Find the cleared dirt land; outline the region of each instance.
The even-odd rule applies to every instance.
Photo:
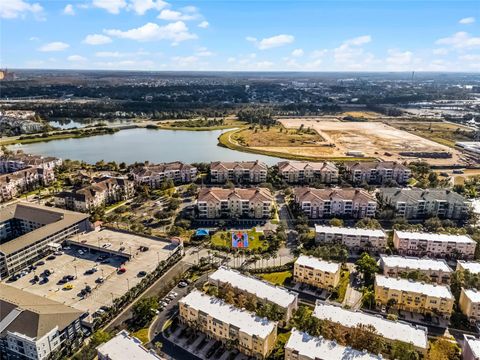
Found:
[[[446,159],[437,159],[427,158],[430,164],[446,165],[458,163],[460,156],[460,152],[445,145],[440,144],[409,132],[398,129],[380,122],[346,122],[299,119],[280,119],[279,121],[287,128],[299,128],[302,124],[315,130],[325,139],[325,145],[333,145],[330,147],[318,146],[311,149],[311,154],[321,157],[329,156],[336,157],[345,156],[348,151],[360,151],[367,157],[374,157],[402,161],[411,161],[420,158],[420,156],[408,157],[400,155],[401,152],[446,152],[452,154],[452,158]]]

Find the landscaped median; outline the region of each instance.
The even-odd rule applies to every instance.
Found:
[[[287,152],[266,150],[263,149],[240,145],[238,142],[233,139],[234,136],[246,128],[239,128],[241,129],[236,129],[222,133],[218,138],[218,145],[233,150],[250,153],[293,160],[306,161],[333,161],[342,162],[365,161],[372,161],[376,159],[367,157],[321,157],[301,155]],[[257,135],[261,137],[261,134]]]

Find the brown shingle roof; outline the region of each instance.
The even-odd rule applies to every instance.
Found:
[[[198,197],[198,201],[213,201],[228,200],[233,197],[237,197],[243,200],[247,200],[252,201],[256,200],[259,201],[272,201],[273,198],[270,192],[267,188],[251,188],[247,189],[237,188],[233,189],[213,188],[204,188],[200,190]]]
[[[346,200],[359,201],[371,201],[376,202],[375,197],[364,189],[354,188],[332,188],[320,189],[305,187],[294,189],[294,195],[298,198],[300,202],[316,200],[330,200],[334,197],[338,197],[342,198]]]
[[[278,167],[280,171],[301,170],[310,169],[319,171],[324,170],[328,170],[333,171],[338,169],[333,163],[329,162],[300,162],[288,161],[278,162]]]
[[[211,162],[210,167],[211,170],[234,169],[245,169],[252,170],[256,169],[261,170],[267,170],[268,168],[266,164],[257,160],[258,161],[249,161],[225,162],[221,162],[219,161],[215,162]]]

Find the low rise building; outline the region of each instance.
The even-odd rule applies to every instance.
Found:
[[[186,183],[194,181],[198,174],[197,168],[191,165],[179,161],[175,162],[158,164],[150,164],[136,168],[132,172],[135,184],[140,184],[147,185],[153,188],[158,188],[166,181],[171,180],[177,183]]]
[[[476,289],[468,289],[462,288],[459,300],[459,307],[462,313],[468,317],[470,321],[475,322],[480,321],[480,292]]]
[[[341,273],[341,264],[323,260],[310,256],[300,255],[294,264],[294,270],[293,277],[295,282],[307,284],[318,288],[329,289],[335,288],[339,284]]]
[[[386,249],[387,245],[387,238],[385,232],[380,229],[373,229],[351,228],[315,225],[315,239],[318,244],[332,243],[345,245],[347,247],[352,250],[381,251]]]
[[[339,170],[332,162],[304,162],[285,161],[277,163],[279,174],[287,183],[296,184],[305,184],[319,182],[317,183],[333,184],[338,183],[339,177]]]
[[[445,260],[438,260],[427,258],[422,258],[399,256],[394,256],[380,255],[380,265],[383,270],[383,274],[390,277],[406,277],[413,272],[418,272],[427,275],[431,282],[441,284],[449,284],[453,272]]]
[[[348,217],[355,218],[374,217],[376,212],[377,202],[375,197],[364,189],[344,188],[338,188],[320,189],[304,187],[294,189],[294,200],[297,205],[309,218],[314,219],[333,217]]]
[[[27,154],[19,151],[13,154],[3,155],[0,156],[0,173],[11,173],[30,167],[37,168],[41,168],[47,170],[53,170],[56,166],[60,166],[62,163],[62,159],[54,157],[44,157],[39,155]]]
[[[54,196],[55,206],[65,208],[69,210],[84,212],[87,212],[97,208],[107,206],[125,200],[130,199],[134,194],[134,183],[124,178],[114,177],[105,177],[101,178],[93,179],[93,184],[73,191],[62,191]]]
[[[402,255],[427,256],[438,257],[461,258],[470,259],[474,257],[475,250],[477,243],[467,235],[457,235],[441,234],[414,232],[399,231],[395,230],[393,238],[394,248]]]
[[[216,271],[208,276],[208,282],[217,286],[218,288],[228,284],[234,288],[237,293],[241,293],[253,295],[260,301],[266,303],[274,304],[284,311],[285,316],[283,320],[288,321],[298,307],[298,294],[279,286],[275,286],[265,281],[241,274],[240,272],[222,266]]]
[[[382,360],[381,356],[374,355],[365,351],[361,351],[348,347],[343,346],[333,341],[325,339],[322,337],[314,337],[306,333],[293,328],[290,336],[285,346],[285,360],[344,360],[348,359],[363,360]]]
[[[199,291],[194,290],[179,301],[179,312],[181,321],[189,325],[194,325],[199,327],[200,331],[205,332],[208,336],[223,342],[232,341],[236,342],[238,350],[248,356],[252,356],[259,359],[264,359],[269,355],[275,345],[277,334],[277,323],[270,321],[265,318],[261,318],[250,312],[242,310],[230,305],[219,299],[206,295]]]
[[[267,181],[268,168],[266,164],[257,160],[257,161],[227,162],[221,162],[219,161],[210,163],[210,181],[213,183],[223,183],[230,181],[237,183],[242,183],[246,184],[263,183]]]
[[[242,218],[265,219],[270,217],[273,206],[273,197],[270,191],[266,188],[249,188],[245,189],[239,188],[230,189],[216,188],[202,188],[199,193],[197,201],[198,214],[199,218],[213,219],[220,218],[228,218],[237,217]]]
[[[71,343],[82,335],[80,323],[81,311],[44,297],[40,296],[0,283],[0,354],[2,359],[9,360],[25,359],[38,360],[49,359],[51,355],[62,350],[63,346],[67,343]]]
[[[480,263],[478,262],[459,260],[457,262],[457,266],[456,271],[468,271],[472,274],[480,274]]]
[[[28,203],[19,202],[6,206],[0,210],[0,277],[4,278],[21,270],[48,254],[51,244],[59,243],[76,234],[90,230],[89,215],[65,210]]]
[[[365,162],[347,163],[346,166],[348,180],[356,184],[366,183],[369,184],[384,184],[392,182],[402,185],[407,183],[411,176],[411,170],[406,166],[397,162],[389,161],[384,161],[382,162]]]
[[[393,306],[400,310],[408,311],[425,314],[437,314],[449,319],[454,303],[454,298],[450,290],[447,286],[417,282],[410,280],[397,278],[393,278],[381,275],[376,275],[375,280],[375,297],[377,306]]]
[[[457,220],[467,218],[471,204],[461,195],[451,190],[445,189],[430,189],[408,188],[381,188],[379,194],[385,204],[392,206],[395,210],[395,216],[402,217],[408,219],[421,219],[431,217],[437,217]]]
[[[117,335],[107,342],[97,347],[97,352],[98,360],[162,360],[163,358],[157,355],[155,351],[146,349],[138,338],[130,335],[126,330],[121,330]]]
[[[32,191],[40,187],[49,185],[55,178],[53,170],[33,167],[28,167],[16,171],[12,173],[2,174],[0,176],[0,202],[4,202],[10,200],[23,193]]]
[[[313,316],[321,320],[325,320],[339,325],[345,329],[361,326],[373,327],[376,331],[379,337],[390,343],[397,341],[413,345],[416,350],[424,354],[427,352],[428,348],[427,328],[422,326],[413,325],[405,322],[386,319],[379,315],[368,314],[360,311],[356,311],[345,309],[338,305],[317,301],[313,314]]]
[[[472,335],[468,335],[464,334],[463,336],[462,351],[462,359],[465,360],[480,360],[480,339],[479,339]]]

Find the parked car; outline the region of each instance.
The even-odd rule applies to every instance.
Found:
[[[70,284],[68,284],[64,286],[63,289],[66,290],[72,290],[74,287],[74,285]]]
[[[53,253],[55,254],[53,255],[59,256],[63,255],[63,252],[61,251],[57,251]]]
[[[102,277],[98,277],[95,281],[95,282],[100,284],[104,282],[104,278]]]
[[[122,274],[126,272],[126,269],[122,267],[123,268],[119,268],[117,271],[118,274]]]
[[[39,266],[41,266],[45,264],[45,262],[44,261],[40,261],[36,263],[37,268]]]
[[[181,281],[178,283],[178,287],[181,288],[187,287],[188,285],[185,281]]]
[[[92,268],[87,270],[83,273],[86,275],[91,275],[95,273],[96,271],[97,273],[97,269],[96,268]]]
[[[52,260],[56,259],[56,256],[55,255],[51,255],[47,257],[46,260]]]
[[[147,272],[145,271],[139,271],[138,274],[139,277],[143,277],[147,275]]]

